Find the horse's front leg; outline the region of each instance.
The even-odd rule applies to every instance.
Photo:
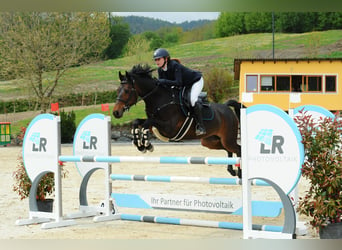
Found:
[[[145,149],[151,152],[153,152],[154,148],[150,141],[151,135],[150,130],[151,124],[151,120],[146,120],[143,125],[141,131],[141,145],[143,145]]]
[[[142,143],[141,136],[142,138],[141,132],[141,128],[142,124],[144,124],[146,120],[144,119],[137,119],[132,122],[132,128],[131,132],[133,136],[133,143],[137,148],[139,151],[145,153],[146,151],[146,149]]]
[[[131,132],[133,136],[133,143],[137,148],[140,152],[145,153],[147,149],[151,153],[154,149],[153,145],[150,142],[150,133],[149,129],[151,122],[149,119],[137,119],[133,121],[132,126],[132,130]]]

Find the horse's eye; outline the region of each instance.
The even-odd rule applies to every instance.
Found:
[[[128,91],[130,90],[126,89],[124,90],[125,94],[128,94],[130,92]]]

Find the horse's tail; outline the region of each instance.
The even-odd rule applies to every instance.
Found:
[[[236,115],[238,117],[239,123],[240,121],[240,112],[241,114],[240,110],[241,108],[245,108],[245,106],[237,101],[235,100],[229,100],[224,104],[230,107],[233,107],[234,109],[234,111]]]

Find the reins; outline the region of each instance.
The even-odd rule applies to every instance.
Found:
[[[120,83],[123,84],[131,84],[132,86],[129,96],[126,101],[118,97],[117,101],[124,103],[124,110],[129,110],[129,108],[133,105],[137,103],[139,99],[145,100],[147,99],[157,92],[159,85],[155,84],[154,88],[150,91],[148,91],[145,95],[141,96],[139,94],[136,87],[136,81],[132,76],[132,82],[130,83],[129,81],[125,80]],[[162,104],[162,105],[156,108],[151,112],[149,112],[145,110],[150,116],[155,117],[158,112],[168,106],[178,104],[173,93],[171,94],[172,100],[167,103]],[[130,73],[133,75],[137,75],[137,76],[151,72],[154,70],[150,70],[147,72],[136,72]],[[137,100],[134,104],[130,105],[129,103],[134,96]],[[151,80],[155,80],[156,81],[155,79],[151,78]]]
[[[156,92],[159,86],[156,84],[154,88],[152,90],[142,97],[139,97],[143,100],[144,100],[154,93],[155,92]],[[133,83],[134,85],[134,81],[133,79]],[[135,90],[134,86],[133,87]]]
[[[158,112],[164,108],[170,105],[176,104],[178,103],[174,101],[174,97],[170,102],[166,103],[165,103],[159,107],[155,108],[153,112],[149,112],[148,110],[145,110],[151,117],[155,117]],[[151,96],[158,90],[159,86],[159,85],[156,84],[154,88],[146,94],[144,96],[140,97],[142,100],[146,100],[147,98]],[[135,80],[133,78],[132,89],[137,90],[134,88]]]
[[[124,110],[130,110],[128,109],[132,106],[128,104],[130,103],[129,102],[133,96],[133,91],[135,94],[137,101],[139,96],[135,88],[134,87],[133,83],[132,85],[132,90],[131,88],[130,94],[126,101],[118,97],[117,96],[116,100],[121,102],[124,103]],[[126,80],[124,81],[122,81],[121,84],[126,84],[129,82]]]

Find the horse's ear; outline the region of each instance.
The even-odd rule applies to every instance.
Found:
[[[128,72],[126,71],[125,73],[127,74],[125,75],[127,80],[131,79],[131,78]]]
[[[122,72],[120,70],[119,73],[119,77],[120,81],[123,81],[124,79],[124,75],[120,73]]]

